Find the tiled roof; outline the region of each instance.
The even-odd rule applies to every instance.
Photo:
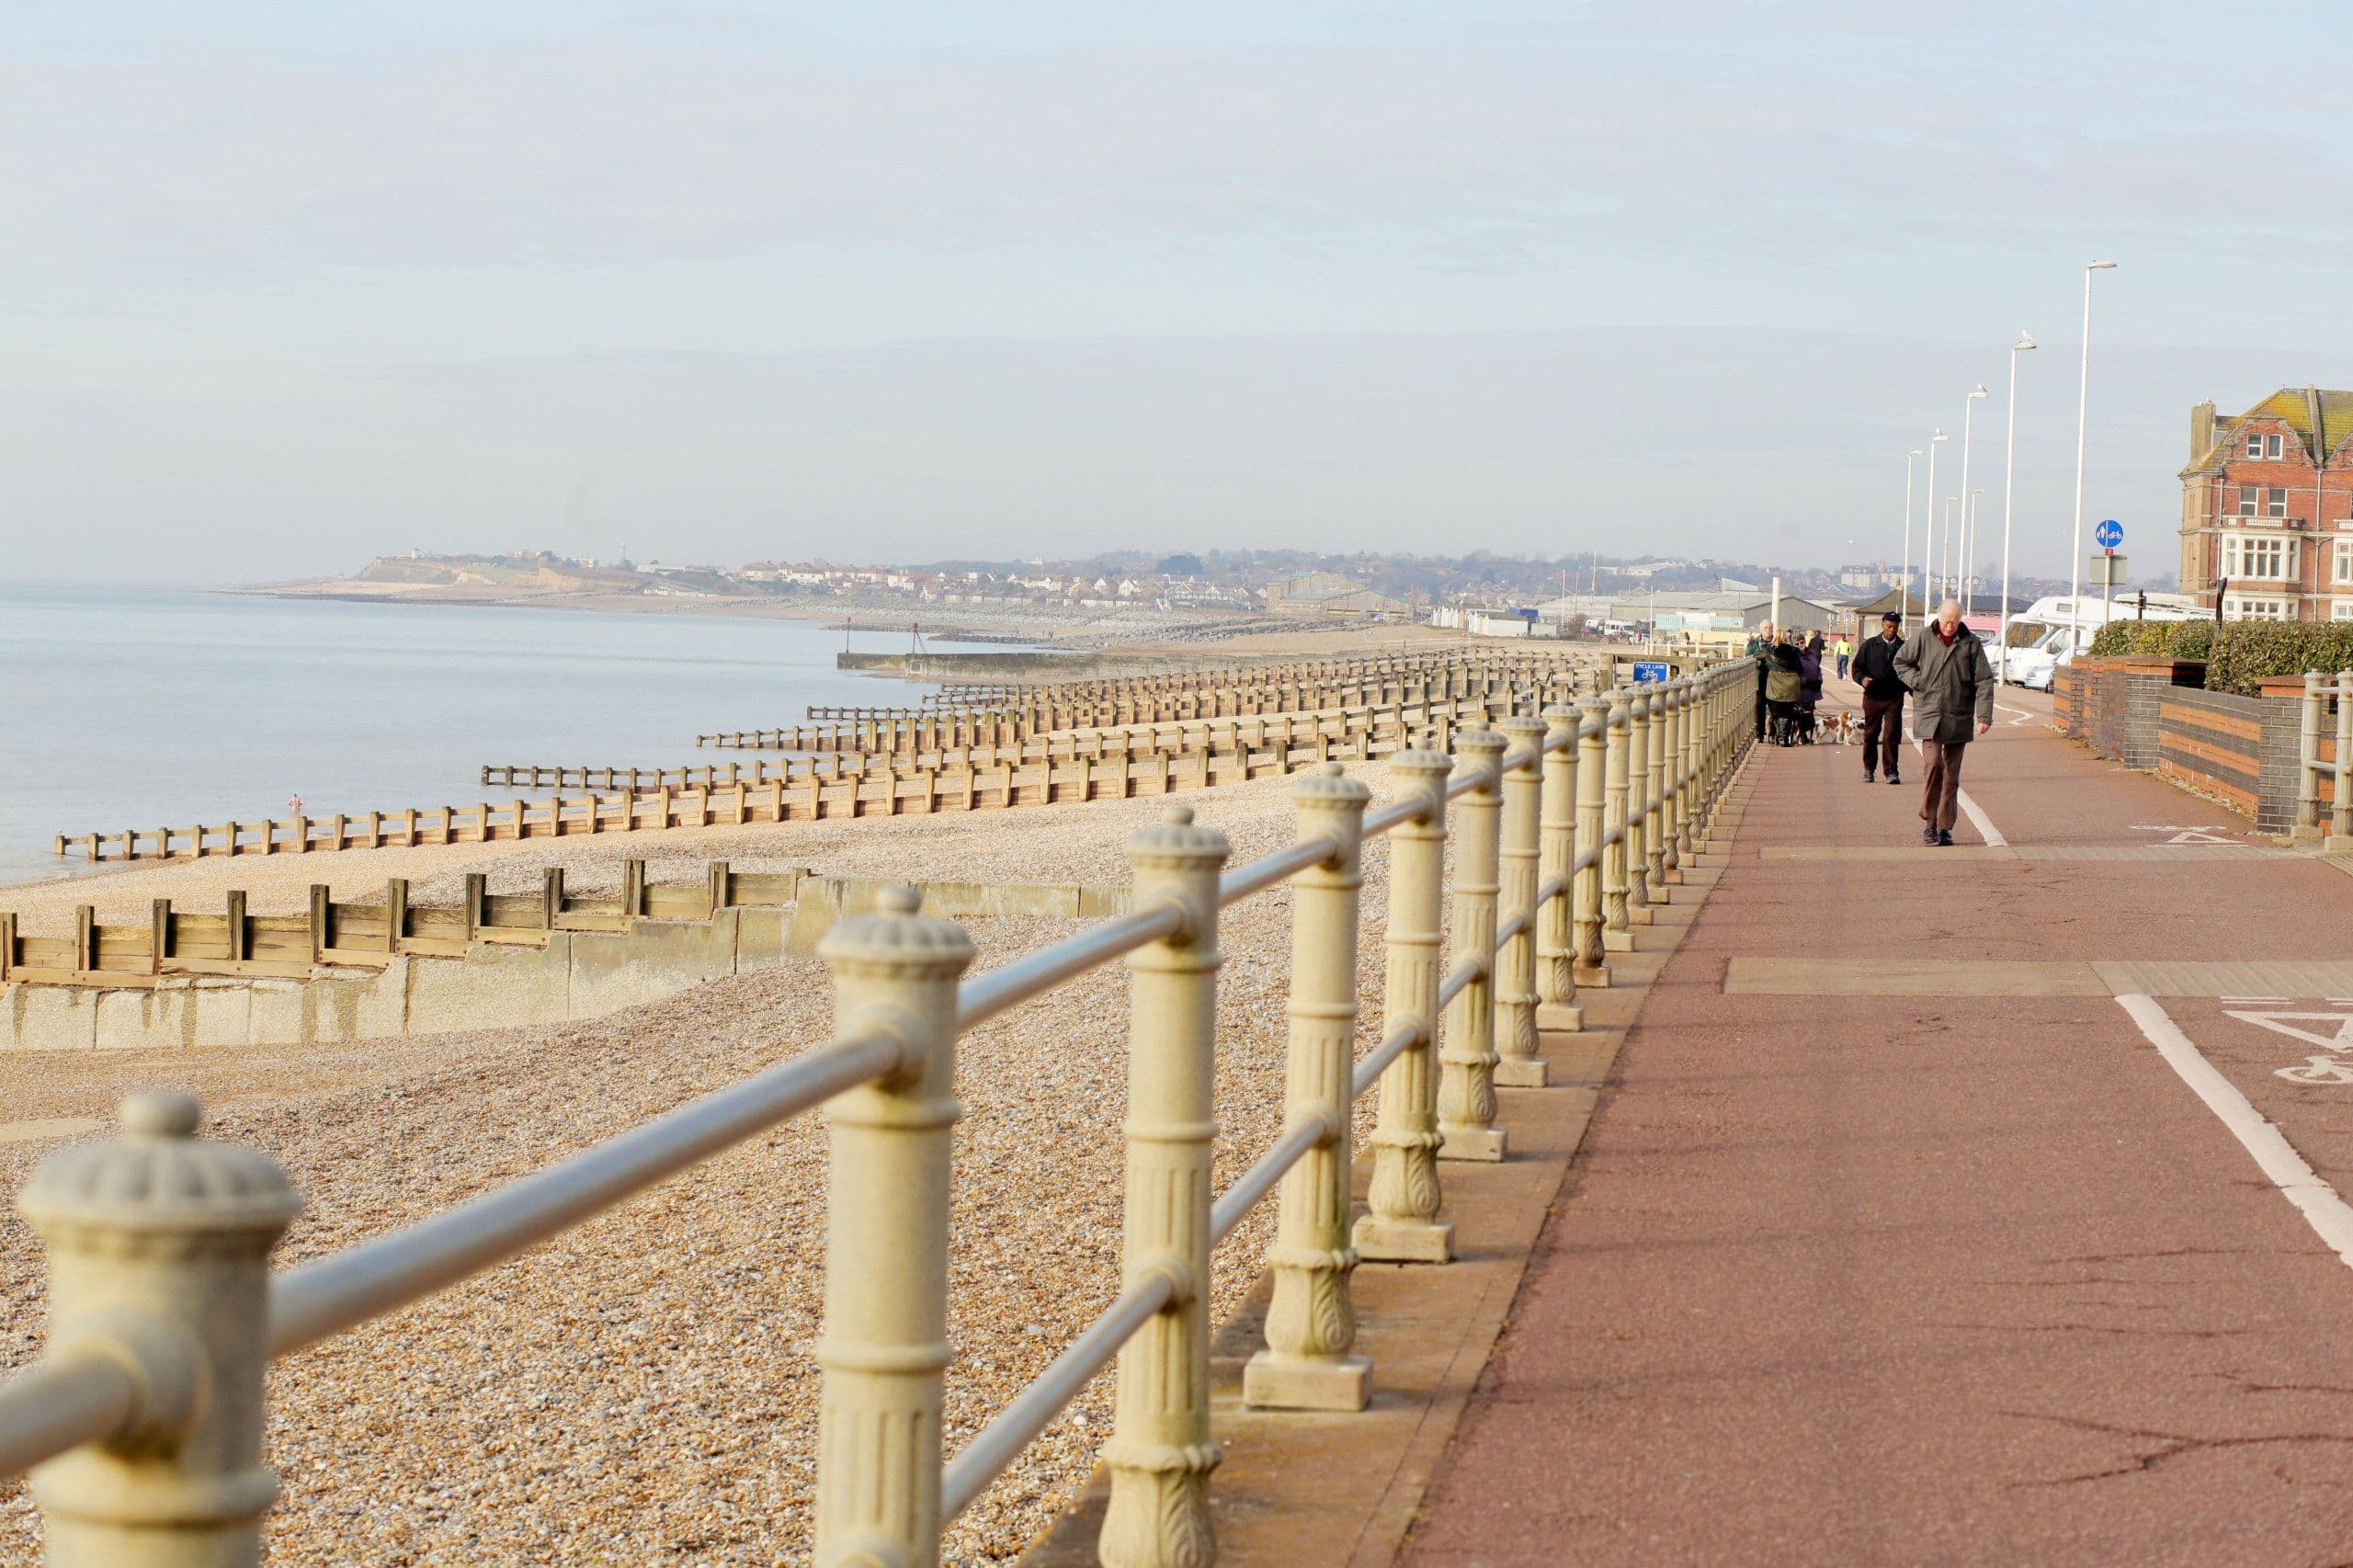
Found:
[[[2190,466],[2193,471],[2213,467],[2234,456],[2243,425],[2253,419],[2277,419],[2288,425],[2309,449],[2326,458],[2353,432],[2353,391],[2283,387],[2237,417],[2217,420],[2215,443]],[[2319,415],[2319,439],[2314,442],[2314,405]]]

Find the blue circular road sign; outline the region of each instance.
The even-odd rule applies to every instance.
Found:
[[[2121,543],[2123,529],[2116,519],[2107,519],[2098,524],[2095,534],[2096,541],[2102,549],[2112,550]]]

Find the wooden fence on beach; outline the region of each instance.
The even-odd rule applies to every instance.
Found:
[[[174,976],[301,978],[320,965],[381,966],[399,956],[459,958],[477,943],[543,946],[553,931],[624,931],[631,918],[704,919],[724,907],[789,904],[801,881],[796,873],[740,873],[723,860],[710,862],[701,881],[676,884],[648,882],[642,859],[628,859],[617,896],[587,899],[567,893],[563,868],[546,868],[540,889],[521,893],[489,893],[483,874],[468,874],[462,903],[446,908],[413,905],[406,879],[389,879],[381,903],[335,902],[324,884],[313,884],[306,915],[250,915],[244,891],[230,890],[219,913],[194,913],[157,898],[145,923],[100,924],[89,904],[77,907],[73,933],[48,937],[22,934],[15,913],[0,912],[0,982],[137,988]]]
[[[93,863],[475,844],[610,833],[995,809],[1159,794],[1293,772],[1329,760],[1367,760],[1408,748],[1418,736],[1444,745],[1457,731],[1541,704],[1498,697],[1358,710],[1152,725],[941,752],[796,759],[733,768],[570,770],[613,775],[634,783],[552,798],[210,825],[56,836],[60,857],[78,849]],[[565,769],[508,768],[543,778]]]

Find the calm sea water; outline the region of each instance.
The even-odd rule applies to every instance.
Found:
[[[790,620],[259,598],[202,592],[0,584],[0,884],[79,870],[51,855],[52,835],[282,816],[286,798],[299,791],[311,816],[474,801],[483,763],[652,766],[727,757],[693,747],[695,733],[797,723],[806,705],[909,702],[928,687],[835,672],[844,633]],[[852,647],[903,651],[906,634],[859,633]]]

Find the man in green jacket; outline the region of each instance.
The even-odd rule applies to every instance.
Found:
[[[1989,733],[1994,716],[1995,676],[1977,635],[1961,626],[1959,601],[1945,599],[1935,619],[1907,639],[1895,659],[1896,671],[1914,700],[1914,731],[1928,764],[1922,808],[1923,843],[1950,846],[1965,747],[1971,739]]]

